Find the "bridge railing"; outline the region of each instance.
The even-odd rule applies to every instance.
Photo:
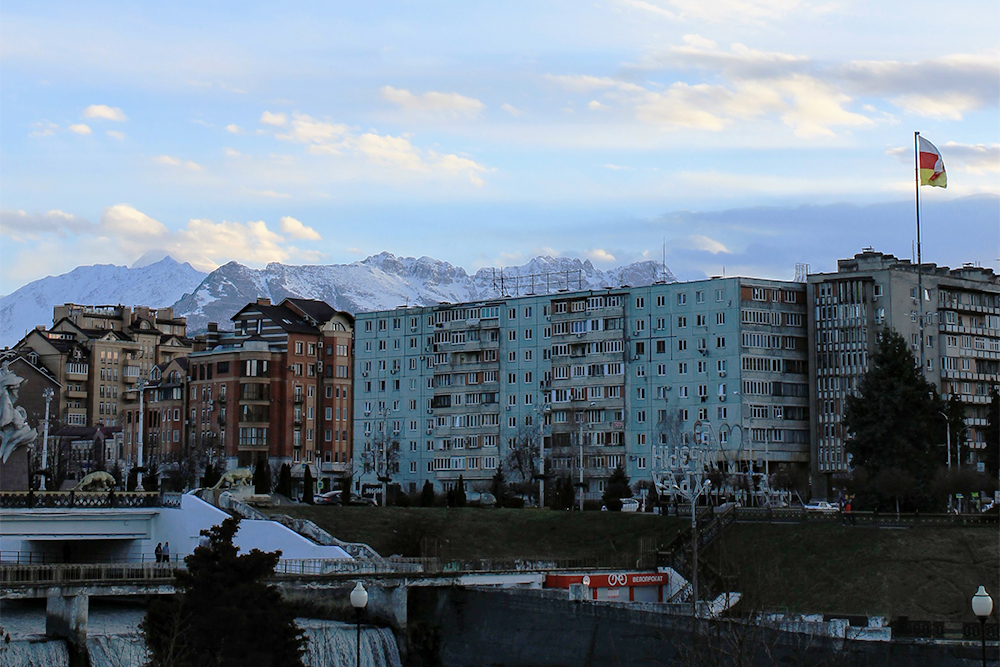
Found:
[[[48,565],[5,565],[0,568],[0,586],[29,586],[108,583],[145,583],[156,582],[169,583],[173,581],[176,565],[169,563],[127,563],[123,564],[70,564]]]
[[[131,491],[69,491],[34,491],[0,492],[0,509],[36,509],[40,508],[57,509],[72,508],[76,509],[85,508],[153,508],[158,507],[181,508],[181,493],[146,491],[141,492]]]
[[[878,513],[853,511],[849,513],[810,511],[800,508],[739,507],[735,510],[737,522],[782,523],[843,523],[851,525],[897,527],[934,526],[949,527],[965,527],[998,526],[998,515],[990,513],[980,514],[902,513],[898,516],[893,512]]]

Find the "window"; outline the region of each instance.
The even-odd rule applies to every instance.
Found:
[[[678,342],[678,351],[685,351],[687,348],[687,341],[683,339],[679,339]]]
[[[646,412],[643,410],[641,410],[636,412],[636,419],[637,423],[644,423],[646,420]]]
[[[665,305],[665,296],[663,295],[658,295],[656,301],[657,308],[658,307],[664,307]]]
[[[724,325],[725,323],[725,313],[723,312],[720,312],[716,313],[716,324],[719,325]]]
[[[722,302],[724,299],[724,290],[722,289],[717,289],[715,294],[715,298],[716,302]]]
[[[700,290],[695,292],[696,299],[696,303],[700,304],[705,302],[705,292],[702,290]]]
[[[664,340],[657,340],[656,343],[656,354],[665,354],[666,341]]]
[[[678,365],[678,373],[684,375],[682,374],[687,374],[688,370],[688,363],[686,362],[679,362]]]
[[[726,347],[726,338],[723,336],[719,336],[716,340],[717,345],[716,346],[721,349]]]
[[[700,315],[696,315],[696,326],[706,326],[706,316],[703,314],[698,314]]]
[[[677,321],[677,327],[680,328],[686,328],[687,326],[687,320],[686,316],[678,316]]]
[[[641,309],[644,308],[644,297],[636,297],[635,303],[637,309]]]
[[[645,342],[635,342],[635,355],[638,356],[645,354]]]

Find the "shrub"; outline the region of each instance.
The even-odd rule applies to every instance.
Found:
[[[515,496],[512,496],[505,499],[503,503],[503,507],[509,508],[520,509],[524,508],[525,502],[523,498]]]

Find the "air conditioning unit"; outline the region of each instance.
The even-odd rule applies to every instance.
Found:
[[[718,375],[720,376],[718,377],[725,377],[727,376],[727,372],[725,371],[719,371]]]
[[[433,409],[427,409],[427,414],[433,414]]]
[[[426,432],[428,435],[432,434],[433,430],[433,429],[428,428],[427,430],[426,428]]]
[[[369,410],[367,410],[363,413],[367,416],[371,414],[371,411]]]
[[[726,395],[724,394],[720,394],[719,397],[719,401],[724,402],[726,401]]]
[[[369,373],[366,371],[364,372],[362,372],[362,377],[368,377]]]

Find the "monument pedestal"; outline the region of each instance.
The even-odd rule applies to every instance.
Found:
[[[28,491],[30,487],[28,458],[30,447],[20,447],[12,452],[5,464],[0,462],[0,491]]]

